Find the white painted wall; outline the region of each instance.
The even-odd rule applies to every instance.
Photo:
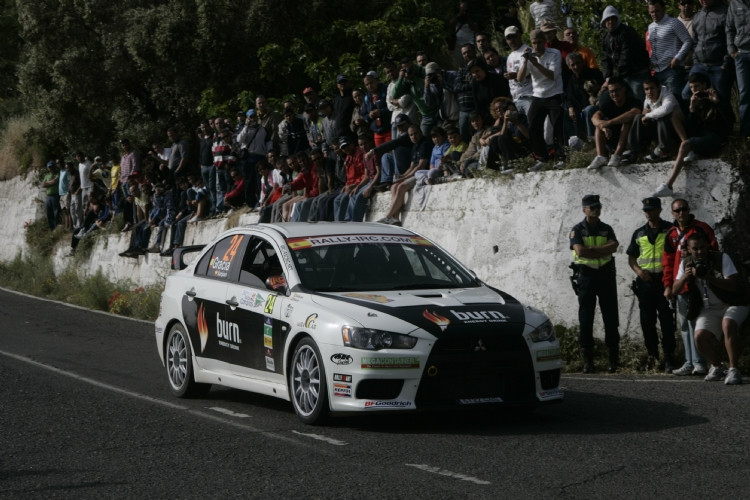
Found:
[[[521,174],[501,178],[465,180],[434,186],[425,211],[406,213],[404,226],[433,239],[476,272],[480,278],[545,311],[555,323],[571,326],[577,325],[577,301],[569,282],[571,256],[569,234],[572,227],[583,218],[580,201],[584,194],[599,194],[603,203],[602,220],[613,227],[621,244],[616,255],[621,333],[640,336],[637,303],[628,287],[634,275],[627,265],[626,249],[634,230],[644,223],[640,200],[649,195],[666,177],[670,164],[631,166],[619,169],[605,167],[599,171],[569,170]],[[740,179],[728,164],[705,160],[688,166],[675,184],[675,194],[689,200],[697,217],[715,227],[721,241],[722,230],[731,224],[741,190]],[[88,265],[77,267],[81,273],[91,274],[100,269],[113,280],[128,279],[139,285],[162,283],[169,270],[169,259],[152,253],[135,260],[117,256],[128,246],[129,234],[99,238]],[[29,181],[15,180],[0,183],[0,206],[5,216],[0,222],[0,232],[5,242],[0,253],[1,260],[11,260],[24,247],[22,221],[44,216],[43,205],[30,201],[40,192]],[[228,219],[189,224],[185,245],[204,243],[228,227]],[[368,220],[377,220],[387,212],[390,195],[384,192],[374,200]],[[53,257],[58,272],[70,264],[67,247],[60,246]],[[257,222],[256,213],[240,217],[240,224]],[[666,198],[662,217],[669,218],[670,199]],[[601,323],[598,319],[595,334],[602,337]]]

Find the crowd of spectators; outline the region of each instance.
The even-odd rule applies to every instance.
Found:
[[[278,112],[259,94],[252,109],[238,111],[235,117],[212,117],[201,122],[190,138],[175,127],[166,131],[169,146],[155,144],[143,155],[122,138],[122,151],[106,162],[77,153],[76,163],[50,162],[44,182],[50,227],[61,221],[72,231],[71,254],[79,239],[104,225],[114,215],[123,213],[125,231],[134,231],[131,246],[122,253],[130,257],[147,251],[165,253],[182,244],[185,224],[241,210],[258,210],[261,222],[312,220],[363,220],[373,192],[391,190],[391,209],[380,222],[398,224],[409,193],[423,206],[431,185],[475,175],[482,168],[510,174],[529,164],[528,171],[565,167],[569,150],[588,146],[597,151],[588,168],[617,167],[633,161],[674,162],[670,175],[653,195],[668,196],[684,164],[717,152],[732,131],[735,114],[730,105],[729,85],[736,65],[740,94],[740,131],[750,135],[750,87],[745,86],[744,51],[750,42],[737,27],[747,12],[718,0],[702,0],[698,11],[693,0],[679,0],[680,14],[671,18],[663,0],[647,0],[642,13],[653,21],[643,35],[623,23],[616,8],[607,5],[600,19],[602,42],[599,60],[592,49],[580,44],[577,30],[555,0],[516,1],[500,15],[501,24],[488,27],[466,2],[460,2],[457,14],[450,19],[447,40],[454,57],[442,69],[424,50],[368,71],[363,77],[337,76],[333,96],[320,95],[314,87],[302,89],[302,107],[290,98]],[[152,229],[158,230],[156,245],[149,244]]]

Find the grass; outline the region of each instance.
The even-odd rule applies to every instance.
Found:
[[[34,138],[34,122],[30,116],[21,116],[8,118],[0,135],[0,180],[6,180],[21,174],[29,173],[34,167],[42,167],[45,163],[45,154],[43,149]]]
[[[50,231],[45,220],[38,220],[27,225],[25,237],[30,250],[28,257],[23,258],[19,255],[10,263],[0,263],[0,285],[9,288],[33,295],[61,301],[97,310],[153,321],[158,315],[162,287],[157,285],[145,287],[138,286],[127,280],[112,282],[100,270],[92,276],[82,277],[76,269],[85,264],[98,236],[117,230],[117,220],[106,230],[94,233],[80,241],[74,257],[66,269],[56,275],[51,257],[54,247],[62,241],[68,242],[71,235],[59,226],[54,231]]]

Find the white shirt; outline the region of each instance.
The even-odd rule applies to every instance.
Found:
[[[533,89],[530,75],[528,75],[521,83],[514,79],[509,80],[509,83],[511,95],[514,101],[522,97],[529,97],[533,95]],[[506,67],[507,72],[512,73],[517,73],[524,61],[523,54],[528,47],[525,43],[520,48],[510,53],[507,58]]]
[[[675,96],[664,86],[662,86],[659,98],[652,102],[648,97],[644,101],[644,109],[648,110],[644,116],[653,120],[661,119],[669,116],[677,108],[678,104]]]
[[[89,178],[89,174],[92,163],[88,160],[82,161],[78,166],[82,190],[86,190],[92,188],[92,182]]]
[[[539,98],[547,98],[563,93],[562,70],[562,60],[560,51],[553,48],[545,48],[545,51],[540,58],[537,58],[542,66],[555,74],[552,80],[543,75],[540,70],[530,62],[527,63],[527,69],[531,76],[533,91],[533,96]]]
[[[707,297],[709,305],[709,307],[725,308],[727,305],[716,296],[708,285],[707,280],[695,277],[695,283],[702,296]],[[737,274],[738,272],[730,257],[726,253],[722,253],[722,267],[721,274],[725,279]],[[684,275],[684,259],[680,264],[676,280],[681,279]]]

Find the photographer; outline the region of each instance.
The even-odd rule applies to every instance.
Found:
[[[729,256],[723,253],[710,251],[706,237],[700,233],[695,233],[688,238],[687,245],[688,256],[681,263],[678,274],[673,286],[673,293],[679,294],[686,285],[690,283],[688,319],[696,319],[695,338],[697,347],[712,364],[705,381],[719,381],[725,374],[721,361],[722,356],[721,349],[722,335],[729,361],[729,369],[726,373],[725,385],[741,384],[741,374],[738,367],[741,350],[739,327],[748,317],[750,300],[748,296],[747,283],[743,281],[737,269]]]
[[[696,160],[698,155],[709,156],[719,152],[732,130],[732,121],[722,113],[719,97],[715,89],[710,88],[710,79],[706,73],[694,73],[690,75],[688,84],[692,93],[689,105],[689,112],[684,121],[682,113],[673,113],[672,124],[681,141],[678,153],[667,181],[658,188],[654,195],[659,196],[671,195],[673,191],[672,187],[682,168],[684,163]]]
[[[422,117],[420,127],[424,136],[429,136],[431,129],[437,125],[438,113],[442,104],[443,92],[443,76],[437,63],[429,62],[425,68],[425,78],[420,82],[412,65],[403,64],[397,80],[393,90],[393,98],[396,99],[410,94]]]

